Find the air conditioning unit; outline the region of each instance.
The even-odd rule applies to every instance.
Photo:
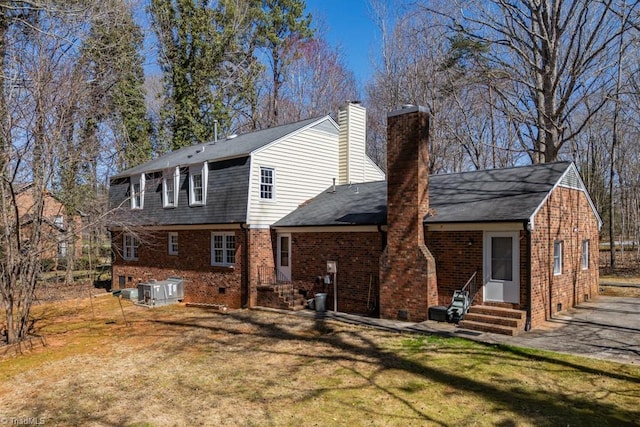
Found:
[[[176,303],[182,301],[184,298],[184,281],[182,277],[170,277],[166,280],[160,281],[151,280],[146,283],[140,283],[138,286],[138,299],[136,304],[150,307],[166,305]]]

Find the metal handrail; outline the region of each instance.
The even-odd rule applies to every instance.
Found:
[[[469,305],[471,305],[475,299],[479,291],[479,287],[477,285],[477,275],[478,271],[476,270],[468,280],[462,289],[462,292],[466,292],[468,296],[469,300]]]

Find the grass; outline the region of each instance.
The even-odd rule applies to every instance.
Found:
[[[237,311],[226,314],[176,305],[147,310],[125,303],[126,325],[116,298],[108,296],[93,300],[93,311],[88,300],[38,306],[35,312],[37,331],[45,337],[47,345],[0,359],[0,417],[43,417],[47,425],[108,425],[143,426],[188,425],[296,426],[301,425],[373,426],[450,425],[548,426],[563,425],[634,425],[640,418],[640,367],[515,347],[482,344],[458,338],[390,333],[321,319],[257,311]]]

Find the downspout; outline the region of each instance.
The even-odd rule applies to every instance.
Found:
[[[248,308],[249,304],[249,269],[249,257],[248,224],[244,223],[241,223],[240,226],[244,233],[243,263],[243,274],[244,279],[241,284],[241,304],[242,308]]]
[[[532,226],[530,221],[524,221],[524,229],[526,230],[527,242],[527,270],[528,284],[527,301],[526,316],[525,331],[531,331],[532,304],[532,229],[531,231]]]

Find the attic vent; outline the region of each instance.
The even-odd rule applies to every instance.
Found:
[[[580,180],[575,169],[571,168],[562,178],[560,182],[560,186],[572,188],[580,190],[585,190],[584,186],[582,185]]]

